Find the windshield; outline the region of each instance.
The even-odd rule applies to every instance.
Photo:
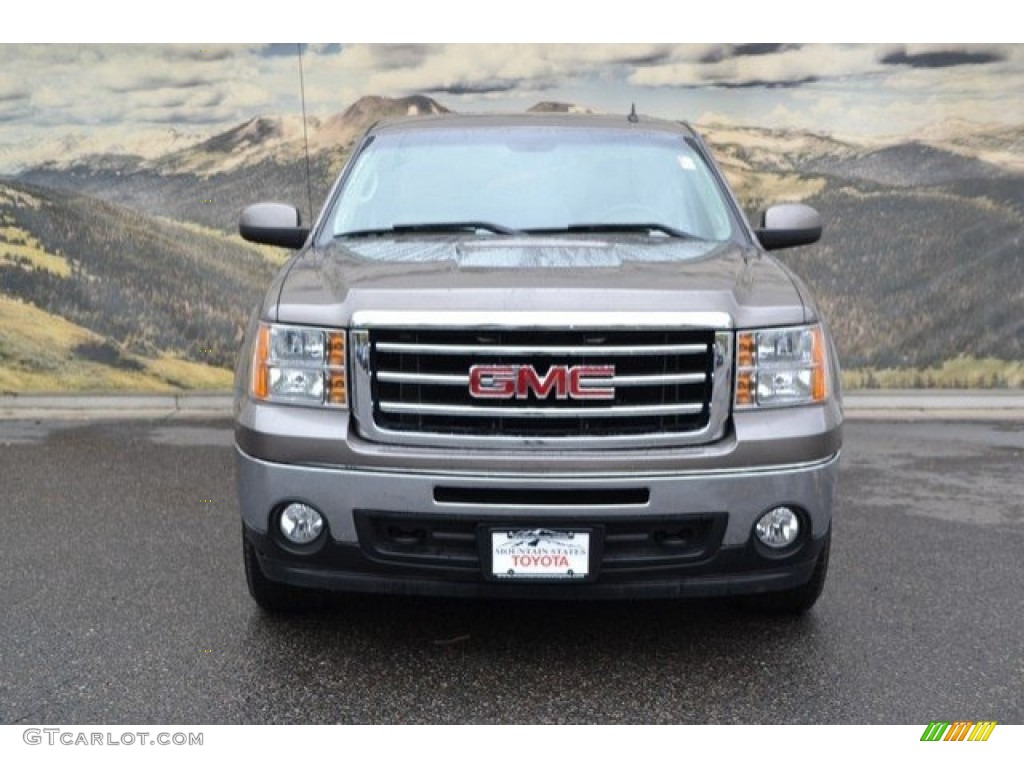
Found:
[[[462,231],[489,235],[525,232],[642,232],[653,237],[685,237],[718,242],[732,237],[733,223],[718,185],[699,153],[679,136],[656,132],[526,126],[494,128],[481,127],[379,134],[357,157],[326,220],[326,237],[352,237],[391,233]]]

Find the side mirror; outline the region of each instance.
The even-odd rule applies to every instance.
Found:
[[[771,206],[762,214],[761,225],[754,231],[765,250],[773,250],[810,244],[818,241],[821,237],[823,228],[820,216],[816,210],[804,204],[790,203]]]
[[[239,232],[243,239],[251,242],[279,246],[292,249],[300,248],[305,242],[310,232],[309,228],[301,227],[301,215],[297,208],[283,203],[260,203],[246,207],[240,217]]]

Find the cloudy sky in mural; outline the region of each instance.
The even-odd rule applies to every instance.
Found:
[[[671,118],[817,130],[864,137],[911,133],[954,118],[986,123],[1024,124],[1024,45],[731,44],[633,45],[555,44],[306,45],[302,47],[307,106],[312,115],[333,115],[363,95],[401,96],[421,92],[458,111],[524,109],[541,100],[569,101],[600,111],[627,111],[633,101],[643,113]],[[296,114],[300,111],[297,45],[30,45],[0,44],[0,172],[32,159],[32,148],[52,147],[55,139],[68,134],[130,149],[135,142],[172,130],[187,135],[207,135],[257,115]]]

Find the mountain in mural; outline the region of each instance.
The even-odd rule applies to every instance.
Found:
[[[185,220],[226,231],[234,229],[240,209],[255,199],[289,200],[303,209],[304,219],[310,220],[309,191],[311,187],[313,206],[319,207],[356,140],[372,124],[386,118],[443,113],[450,111],[430,97],[416,96],[393,99],[367,95],[336,115],[321,119],[311,119],[307,127],[310,161],[310,182],[307,188],[305,142],[301,117],[256,117],[190,146],[154,157],[102,154],[52,161],[23,171],[17,178],[41,186],[76,192],[131,207],[146,214]]]
[[[279,262],[277,253],[256,251],[233,238],[189,224],[160,219],[86,196],[9,181],[0,186],[0,391],[127,388],[143,390],[177,388],[224,388],[229,386],[242,328]]]
[[[111,348],[150,359],[169,354],[196,364],[231,367],[234,346],[245,318],[283,254],[252,248],[233,235],[243,206],[264,199],[289,201],[303,209],[305,220],[319,206],[355,141],[369,125],[383,118],[449,111],[424,95],[397,99],[369,96],[334,115],[307,124],[310,177],[307,188],[304,128],[297,117],[256,117],[221,133],[153,155],[106,153],[59,159],[26,170],[4,186],[0,206],[5,235],[0,245],[1,293],[98,335]],[[780,255],[808,281],[832,326],[845,367],[932,367],[961,356],[1022,360],[1024,352],[1024,127],[989,126],[960,122],[937,126],[908,139],[857,141],[818,133],[715,124],[698,126],[733,183],[751,220],[770,202],[800,199],[820,209],[827,227],[822,243]],[[583,111],[572,103],[541,102],[533,110],[551,112]],[[39,201],[39,208],[15,204],[21,198]],[[38,244],[29,258],[26,243]]]

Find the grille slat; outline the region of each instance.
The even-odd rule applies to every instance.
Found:
[[[703,403],[640,406],[586,407],[512,407],[441,405],[424,403],[381,402],[378,407],[382,412],[399,414],[403,413],[460,417],[486,417],[524,419],[533,418],[563,418],[570,417],[579,418],[595,416],[601,418],[625,418],[677,414],[698,414],[704,409]]]
[[[378,353],[387,353],[421,355],[520,356],[561,356],[580,358],[596,355],[634,356],[689,355],[701,354],[707,351],[707,344],[685,344],[681,345],[665,344],[640,347],[626,346],[615,346],[603,347],[598,345],[574,346],[519,346],[501,345],[495,346],[448,344],[432,344],[389,342],[381,342],[375,343],[375,348]]]
[[[382,382],[393,383],[425,384],[443,386],[469,386],[469,376],[464,374],[426,374],[396,371],[382,371],[376,373],[377,379]],[[701,373],[688,374],[625,376],[614,376],[609,378],[609,383],[613,386],[661,386],[673,384],[681,384],[704,383],[707,374]]]
[[[422,384],[445,386],[468,386],[470,376],[463,374],[429,374],[395,371],[378,371],[376,375],[377,381],[389,383]]]

